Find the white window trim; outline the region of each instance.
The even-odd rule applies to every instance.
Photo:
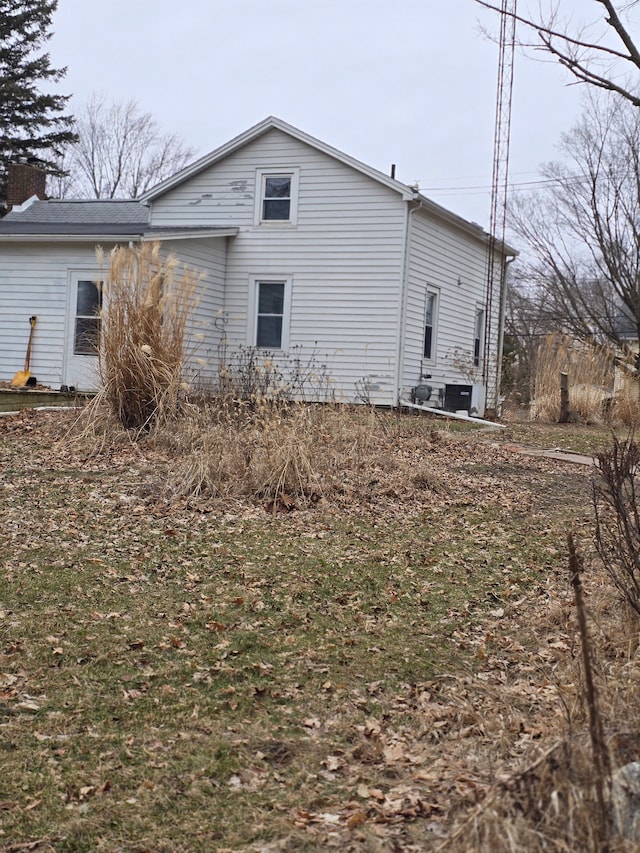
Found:
[[[426,285],[425,298],[422,328],[421,350],[422,362],[429,365],[436,364],[437,345],[440,305],[440,289],[431,285]],[[432,326],[431,353],[430,357],[424,356],[424,342],[426,326],[426,303],[428,295],[434,295],[434,314]]]
[[[290,168],[261,168],[256,170],[255,190],[255,208],[254,221],[256,225],[269,228],[290,227],[297,225],[298,211],[299,179],[300,167]],[[262,220],[262,210],[266,177],[291,177],[290,216],[289,220]]]
[[[292,276],[284,275],[264,274],[266,275],[251,275],[249,283],[248,316],[249,320],[247,324],[247,344],[251,347],[257,347],[258,303],[258,288],[260,283],[285,283],[281,347],[277,348],[260,348],[261,350],[277,352],[286,352],[289,347],[292,287]]]

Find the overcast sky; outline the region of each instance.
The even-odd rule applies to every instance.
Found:
[[[119,102],[134,97],[143,109],[153,114],[167,132],[176,132],[202,156],[271,114],[387,173],[395,162],[399,179],[411,184],[417,179],[424,194],[471,220],[488,225],[497,70],[497,47],[480,32],[479,22],[495,32],[496,18],[469,0],[164,0],[60,0],[49,48],[54,65],[69,67],[61,90],[74,95],[74,109],[96,91]],[[540,162],[553,159],[560,134],[570,128],[580,112],[580,90],[557,64],[516,56],[510,177],[516,184],[535,180]],[[561,0],[566,5],[596,15],[601,7],[592,0]]]

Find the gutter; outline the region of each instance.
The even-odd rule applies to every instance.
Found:
[[[142,241],[142,236],[140,233],[134,234],[128,234],[124,233],[116,234],[17,234],[4,234],[0,233],[0,242],[5,243],[55,243],[86,242],[91,243],[102,242],[129,242]]]
[[[397,405],[401,400],[401,392],[404,354],[405,348],[405,327],[408,298],[408,285],[410,258],[410,243],[413,213],[423,205],[419,199],[408,202],[407,207],[402,263],[402,277],[400,303],[400,311],[398,331],[397,357],[395,383],[395,397],[393,405]]]

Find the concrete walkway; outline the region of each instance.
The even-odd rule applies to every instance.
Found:
[[[593,467],[597,464],[595,457],[580,454],[558,448],[542,449],[510,444],[507,444],[502,446],[511,451],[531,456],[556,459],[563,462],[567,462]]]

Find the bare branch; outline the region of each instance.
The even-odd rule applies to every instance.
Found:
[[[611,0],[595,0],[603,7],[602,23],[614,37],[619,46],[615,47],[605,42],[604,37],[595,40],[584,37],[581,32],[558,28],[552,15],[538,20],[508,11],[488,0],[474,0],[479,6],[501,14],[506,14],[526,29],[535,33],[537,41],[518,41],[521,46],[545,51],[557,60],[579,81],[617,94],[629,101],[635,106],[640,106],[640,95],[636,94],[634,86],[617,82],[620,68],[614,69],[615,65],[631,68],[636,76],[640,73],[640,51]]]
[[[63,152],[65,167],[71,174],[70,182],[59,187],[61,197],[135,198],[153,185],[175,173],[194,157],[194,151],[175,135],[162,133],[156,120],[151,114],[142,112],[138,104],[133,100],[123,103],[106,103],[102,95],[94,94],[76,116],[75,127],[79,140],[77,144],[69,147]]]
[[[547,165],[542,172],[548,182],[544,190],[534,194],[516,196],[511,205],[511,226],[529,249],[529,259],[521,274],[536,287],[538,298],[544,301],[549,316],[554,318],[557,328],[583,339],[609,344],[621,350],[628,350],[630,340],[640,338],[640,119],[640,114],[628,101],[599,98],[592,95],[588,107],[579,123],[562,138],[561,149],[566,161]]]

